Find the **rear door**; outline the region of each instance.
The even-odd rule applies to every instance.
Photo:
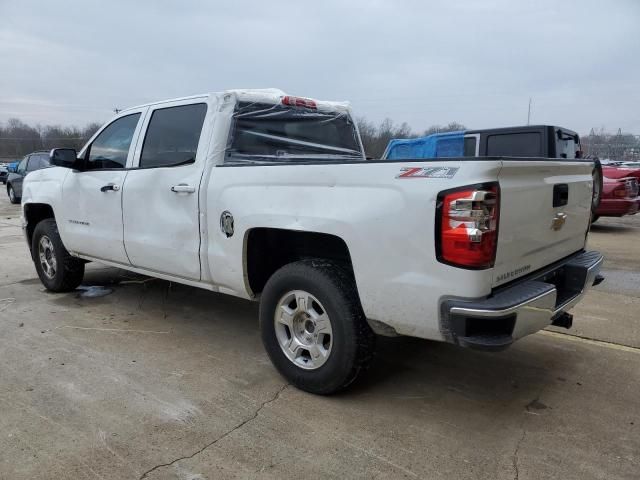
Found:
[[[498,246],[494,271],[494,286],[502,284],[552,263],[584,248],[590,219],[592,187],[592,163],[585,161],[567,161],[557,160],[536,161],[524,159],[520,160],[503,160],[503,166],[499,174],[500,190],[500,212]]]
[[[199,193],[200,183],[206,159],[206,134],[202,132],[207,109],[206,98],[193,100],[165,103],[150,108],[145,122],[143,140],[136,156],[134,168],[129,171],[123,190],[123,215],[125,248],[133,266],[199,281],[201,274],[199,252],[200,248]]]

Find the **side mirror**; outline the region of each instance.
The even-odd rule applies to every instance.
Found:
[[[69,148],[59,148],[51,150],[49,156],[51,166],[57,166],[67,168],[74,168],[77,161],[77,154],[75,149]]]

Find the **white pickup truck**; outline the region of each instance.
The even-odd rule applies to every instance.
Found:
[[[495,157],[367,161],[348,105],[288,96],[277,90],[236,90],[150,104],[124,110],[99,130],[81,151],[54,148],[49,156],[53,167],[31,173],[25,180],[22,199],[24,230],[38,274],[47,289],[57,292],[74,290],[82,281],[86,261],[95,261],[144,274],[249,299],[260,299],[260,327],[264,345],[276,368],[293,384],[312,393],[328,394],[348,386],[371,359],[376,335],[407,335],[496,351],[551,324],[570,327],[571,315],[566,313],[600,277],[601,254],[584,250],[589,229],[593,163],[577,160]]]

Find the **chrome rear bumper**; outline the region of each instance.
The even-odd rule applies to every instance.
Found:
[[[591,251],[578,253],[541,271],[528,276],[523,280],[516,281],[506,287],[498,289],[489,297],[482,299],[451,299],[443,302],[441,325],[443,333],[449,340],[462,346],[490,350],[499,350],[505,348],[518,339],[536,332],[557,320],[566,326],[570,321],[564,313],[577,304],[592,285],[600,283],[603,279],[599,274],[604,258],[599,252]]]

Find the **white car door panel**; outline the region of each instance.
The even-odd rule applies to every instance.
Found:
[[[63,218],[58,219],[59,227],[64,231],[65,245],[68,250],[79,254],[124,264],[130,263],[125,251],[122,232],[122,189],[128,172],[125,168],[131,164],[135,143],[141,127],[146,108],[124,114],[102,129],[79,155],[82,160],[83,167],[81,171],[72,171],[65,179],[62,192]]]
[[[123,191],[123,215],[125,248],[133,266],[194,280],[201,279],[199,211],[198,193],[206,154],[199,146],[202,130],[207,108],[205,103],[191,100],[159,105],[150,110],[143,128],[146,132],[143,143],[133,162],[139,166],[128,171]]]

